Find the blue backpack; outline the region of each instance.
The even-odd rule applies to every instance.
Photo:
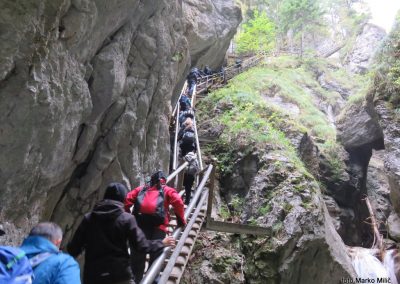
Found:
[[[26,256],[24,251],[18,248],[5,246],[0,246],[0,283],[19,284],[25,284],[32,283],[33,275],[33,270],[31,264]]]
[[[39,254],[30,259],[28,259],[24,251],[19,248],[6,246],[0,246],[0,283],[17,284],[31,284],[34,277],[33,272],[33,268],[34,268],[53,254],[47,252]]]

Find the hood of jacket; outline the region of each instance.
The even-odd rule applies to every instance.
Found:
[[[49,240],[43,237],[39,236],[28,236],[23,242],[20,248],[25,251],[29,258],[29,255],[34,255],[40,253],[47,252],[54,253],[58,253],[59,251],[58,247],[55,245]]]
[[[105,199],[103,200],[98,202],[94,207],[94,208],[91,213],[91,216],[96,219],[107,220],[114,220],[124,213],[124,204],[121,202],[109,199]]]

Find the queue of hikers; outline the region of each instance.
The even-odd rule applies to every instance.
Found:
[[[75,258],[84,252],[85,260],[83,275],[83,283],[88,284],[132,284],[140,282],[144,274],[146,252],[150,254],[150,264],[161,254],[164,247],[175,245],[175,239],[167,235],[167,226],[170,220],[169,206],[172,206],[177,218],[177,226],[182,227],[186,225],[183,200],[175,189],[166,185],[166,177],[162,171],[157,171],[152,175],[149,183],[129,191],[122,183],[112,183],[107,186],[103,199],[96,203],[92,211],[85,214],[74,235],[66,247],[68,254],[61,251],[60,247],[63,237],[62,229],[56,224],[49,222],[40,223],[32,229],[19,248],[0,246],[0,283],[23,284],[81,284],[79,266]],[[3,229],[0,233],[6,233]]]
[[[194,126],[195,116],[191,101],[192,92],[197,80],[202,74],[211,75],[211,70],[207,65],[201,74],[197,68],[192,69],[187,78],[189,91],[178,100],[180,105],[178,142],[180,147],[180,159],[189,163],[184,175],[185,203],[175,189],[165,184],[167,179],[162,171],[155,171],[144,185],[135,188],[129,191],[124,184],[115,182],[108,185],[102,200],[98,201],[90,212],[84,215],[72,238],[63,250],[59,249],[63,239],[63,231],[57,224],[50,222],[42,222],[33,227],[20,247],[0,246],[0,283],[21,284],[81,284],[79,264],[75,259],[84,253],[83,283],[88,284],[132,284],[141,282],[145,271],[146,253],[150,254],[149,265],[162,253],[164,247],[175,246],[175,238],[168,236],[168,225],[170,221],[169,206],[172,206],[177,219],[177,227],[183,227],[187,224],[184,215],[184,204],[188,205],[191,198],[191,192],[195,177],[199,170]],[[4,228],[0,226],[0,236],[7,233]]]

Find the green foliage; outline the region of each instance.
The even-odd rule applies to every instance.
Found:
[[[282,0],[280,7],[278,12],[280,16],[280,28],[285,32],[292,29],[295,33],[309,29],[310,26],[315,25],[319,25],[319,22],[323,13],[319,1],[311,0]]]
[[[234,195],[232,198],[230,203],[234,212],[238,212],[242,211],[244,202],[244,200],[237,195]]]
[[[324,61],[315,59],[302,65],[297,59],[285,55],[280,62],[280,57],[268,63],[263,67],[254,68],[235,77],[228,86],[213,93],[203,100],[198,110],[206,116],[209,116],[210,109],[218,108],[223,110],[214,121],[225,126],[224,131],[218,140],[212,152],[218,159],[218,166],[223,175],[231,175],[238,151],[250,151],[256,147],[262,147],[267,144],[276,146],[275,151],[290,159],[297,169],[307,175],[308,173],[298,156],[297,151],[287,137],[287,133],[294,132],[307,132],[321,141],[325,141],[326,145],[322,144],[322,148],[326,149],[326,156],[330,159],[332,170],[338,178],[344,165],[337,154],[336,133],[335,129],[319,109],[314,96],[319,96],[319,100],[334,104],[340,94],[323,90],[314,77],[314,71],[318,72],[322,71],[329,80],[351,81],[353,75],[338,70]],[[299,108],[299,114],[295,115],[276,105],[272,105],[263,98],[271,92],[282,98],[285,103],[291,103]],[[301,185],[299,191],[303,190]]]
[[[259,13],[256,9],[254,12],[253,18],[246,23],[242,27],[243,31],[238,35],[237,42],[237,53],[248,53],[252,52],[256,53],[263,52],[267,52],[273,49],[275,45],[275,27],[273,23],[267,16],[265,12]]]
[[[172,59],[173,62],[181,62],[183,59],[183,54],[182,52],[178,52],[174,54],[171,59]]]
[[[400,34],[400,13],[396,17],[396,22],[389,36],[384,43],[381,51],[377,59],[378,64],[374,77],[374,85],[372,92],[377,94],[377,95],[390,103],[394,109],[398,108],[400,105]]]
[[[221,217],[225,220],[228,220],[226,219],[230,218],[231,215],[229,211],[227,206],[225,204],[221,204],[220,208],[220,212],[219,212]]]
[[[263,206],[259,208],[259,212],[261,215],[265,215],[270,212],[272,208],[270,204],[268,203]]]

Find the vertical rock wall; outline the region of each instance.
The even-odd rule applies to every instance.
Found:
[[[81,217],[102,196],[105,185],[111,181],[123,181],[129,186],[135,186],[150,172],[159,168],[167,170],[169,155],[169,138],[168,127],[172,101],[176,101],[176,94],[172,91],[178,88],[190,66],[193,57],[204,62],[218,58],[222,62],[227,46],[240,21],[240,10],[230,1],[213,0],[201,2],[210,7],[211,12],[202,27],[206,30],[221,24],[221,13],[233,16],[224,25],[224,33],[214,32],[209,36],[214,40],[200,53],[190,53],[188,38],[191,46],[197,46],[201,40],[196,34],[198,29],[188,29],[188,23],[194,24],[198,20],[195,2],[189,9],[196,15],[185,19],[184,2],[177,0],[146,1],[132,0],[59,0],[17,1],[8,0],[0,2],[0,185],[0,220],[8,234],[1,240],[7,243],[17,243],[31,226],[40,220],[50,219],[59,223],[66,230],[67,239]],[[218,52],[212,52],[217,57],[210,57],[208,51],[214,46],[218,46]]]

